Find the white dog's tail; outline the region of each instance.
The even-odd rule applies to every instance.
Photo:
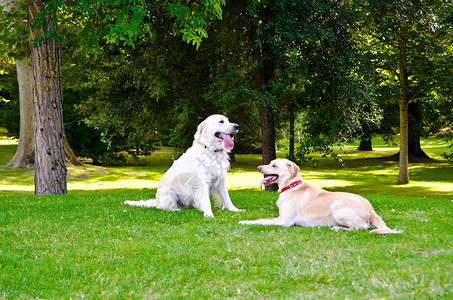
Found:
[[[381,217],[379,216],[375,213],[373,213],[373,215],[371,217],[371,224],[377,227],[376,229],[370,231],[370,233],[383,234],[396,234],[404,232],[401,230],[393,230],[388,227],[387,226]]]
[[[159,204],[157,200],[155,199],[150,199],[148,200],[130,201],[124,201],[124,204],[132,206],[149,207],[157,207],[158,203]]]

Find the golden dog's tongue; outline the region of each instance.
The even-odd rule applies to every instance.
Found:
[[[230,135],[223,133],[222,135],[224,146],[225,149],[229,151],[233,149],[234,147],[234,143]]]
[[[275,175],[269,175],[262,179],[262,181],[260,183],[260,189],[262,189],[262,186],[268,184],[268,183],[273,181],[277,179],[279,177]]]

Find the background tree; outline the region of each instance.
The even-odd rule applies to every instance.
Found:
[[[190,144],[195,120],[202,118],[213,111],[230,112],[239,111],[242,121],[241,132],[246,128],[248,137],[242,136],[238,140],[238,150],[243,151],[247,144],[257,145],[256,126],[251,122],[266,109],[271,111],[271,116],[281,119],[280,112],[275,116],[274,108],[278,106],[277,113],[290,107],[297,112],[303,106],[306,117],[309,112],[315,112],[314,117],[306,118],[306,128],[312,129],[313,140],[307,132],[307,149],[332,153],[331,143],[344,141],[357,133],[357,117],[363,111],[362,107],[371,99],[363,85],[354,75],[354,48],[350,41],[350,33],[353,16],[349,7],[336,6],[328,2],[287,1],[275,3],[230,1],[224,10],[226,18],[208,29],[210,38],[195,52],[174,39],[170,32],[170,24],[160,21],[166,19],[155,12],[156,17],[152,26],[159,29],[162,38],[157,37],[155,45],[137,42],[135,49],[113,50],[93,60],[93,68],[88,73],[94,76],[87,82],[93,82],[99,91],[78,107],[86,116],[86,121],[104,133],[110,142],[117,138],[124,140],[134,140],[137,135],[137,141],[155,141],[165,136],[170,136],[170,143],[176,146],[175,140],[185,148]],[[268,153],[275,153],[276,126],[263,125],[261,114],[261,133],[266,128],[272,137]],[[265,26],[262,20],[262,9],[272,10]],[[271,50],[269,56],[263,56],[263,40]],[[329,107],[330,124],[326,124],[324,111]],[[164,129],[163,123],[170,123],[173,128]],[[321,96],[318,86],[322,86],[325,95]],[[240,144],[244,137],[246,142],[242,148]],[[273,27],[269,31],[264,32],[264,27]],[[264,86],[262,78],[269,78]],[[352,47],[343,47],[348,42]],[[87,64],[77,63],[85,68]]]
[[[434,0],[428,2],[406,0],[402,1],[368,2],[364,5],[363,39],[369,48],[368,59],[381,73],[387,77],[387,84],[396,86],[399,91],[400,146],[399,161],[400,169],[398,183],[405,184],[409,182],[408,162],[409,158],[409,111],[412,110],[414,117],[414,124],[418,123],[418,106],[415,101],[423,98],[430,94],[436,86],[452,84],[448,69],[451,59],[451,54],[445,51],[445,46],[451,38],[451,25],[447,21],[452,9],[447,2]],[[411,131],[413,135],[413,147],[420,148],[415,151],[421,153],[421,149],[416,141],[420,136],[418,126],[414,126]]]
[[[33,82],[32,67],[30,61],[30,51],[28,43],[28,37],[27,28],[25,20],[27,14],[26,9],[26,5],[20,1],[16,0],[12,1],[4,1],[3,10],[0,10],[0,23],[5,24],[0,33],[3,42],[0,45],[0,56],[16,58],[17,80],[19,84],[19,107],[17,114],[20,120],[20,128],[18,134],[14,133],[19,139],[19,145],[13,158],[7,165],[16,168],[33,168],[35,159],[34,154],[34,143],[35,131],[34,116],[33,93]],[[64,144],[66,161],[74,165],[81,164],[75,156],[67,141],[65,136]],[[13,103],[16,100],[12,99]]]
[[[34,130],[33,93],[32,69],[29,63],[30,52],[27,39],[28,35],[25,21],[26,17],[26,13],[23,4],[17,0],[4,0],[0,2],[0,23],[5,25],[0,30],[0,35],[3,39],[0,42],[0,57],[14,57],[16,62],[17,76],[17,80],[19,84],[20,112],[20,137],[18,147],[14,156],[8,165],[17,168],[30,168],[34,167]]]
[[[53,38],[54,28],[53,22],[50,14],[46,14],[39,27],[36,26],[36,20],[40,14],[44,11],[45,7],[43,1],[27,0],[27,6],[28,10],[27,17],[34,82],[33,90],[35,106],[34,112],[35,128],[35,194],[39,195],[44,194],[62,194],[67,193],[65,157],[64,152],[64,141],[62,107],[62,92],[60,66],[60,57],[59,44],[58,40]],[[35,46],[36,37],[41,37],[38,43]],[[43,37],[45,33],[47,37]]]
[[[106,23],[104,27],[109,29],[108,35],[104,35],[105,31],[101,29],[98,38],[105,38],[110,42],[132,45],[142,35],[151,33],[151,28],[145,21],[149,15],[145,3],[141,1],[125,3],[96,3],[91,6],[82,0],[81,7],[77,5],[72,7],[58,1],[43,2],[27,0],[28,10],[28,25],[32,51],[32,58],[35,83],[34,92],[36,99],[35,111],[36,133],[42,133],[42,136],[35,135],[35,193],[66,193],[66,169],[61,150],[64,154],[62,115],[61,110],[62,105],[61,94],[60,59],[59,55],[58,32],[55,28],[56,13],[60,12],[60,8],[72,8],[64,11],[69,12],[72,17],[86,20],[90,18],[109,17],[100,19]],[[221,16],[220,1],[207,1],[200,5],[185,6],[180,3],[174,3],[169,5],[170,14],[179,20],[180,31],[186,41],[198,45],[206,33],[203,28],[209,18]],[[93,35],[88,35],[86,40],[90,41]]]
[[[301,163],[310,160],[310,152],[317,152],[336,157],[332,146],[357,138],[361,131],[361,119],[371,124],[377,121],[375,98],[373,93],[368,84],[357,76],[358,50],[354,43],[353,34],[358,16],[355,7],[342,2],[330,1],[293,1],[287,3],[288,7],[283,11],[287,18],[283,20],[279,18],[278,27],[279,37],[277,45],[281,48],[279,59],[276,86],[281,90],[290,89],[292,91],[280,94],[293,95],[289,97],[281,97],[281,104],[288,103],[292,107],[301,109],[302,123],[302,139],[293,159]],[[291,104],[292,99],[296,99],[297,107]]]

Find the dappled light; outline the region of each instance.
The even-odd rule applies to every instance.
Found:
[[[319,157],[316,169],[312,164],[308,163],[302,166],[300,172],[304,180],[318,187],[332,191],[344,191],[362,194],[398,195],[432,197],[453,197],[453,165],[445,161],[430,163],[414,163],[410,165],[412,180],[407,186],[396,185],[396,176],[398,169],[398,163],[379,157],[386,157],[394,152],[394,148],[386,148],[381,144],[378,151],[349,153],[344,155],[344,167],[335,161]],[[148,157],[131,160],[132,164],[128,166],[95,166],[88,164],[81,166],[68,166],[68,191],[87,192],[134,190],[155,190],[162,176],[171,163],[172,151],[168,148],[162,148]],[[229,190],[259,190],[259,186],[262,176],[255,168],[261,164],[261,157],[257,155],[236,155],[236,162],[232,163],[227,179]],[[0,195],[32,194],[34,189],[33,182],[33,170],[12,169],[3,165],[0,169]],[[4,165],[13,154],[18,142],[2,136],[0,140],[0,152],[5,155],[1,158]],[[425,150],[432,155],[442,151],[448,146],[439,139],[429,138],[427,143],[431,146]],[[357,144],[344,146],[351,149],[356,148]],[[285,157],[284,151],[280,151],[277,156]],[[382,143],[377,139],[376,144]],[[155,195],[153,191],[150,196]]]
[[[144,0],[90,1],[0,0],[0,299],[451,299],[452,285],[453,124],[452,75],[453,50],[452,1],[306,1]]]

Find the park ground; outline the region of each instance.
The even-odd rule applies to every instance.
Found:
[[[31,298],[49,299],[70,298],[296,298],[332,299],[421,298],[448,299],[453,298],[452,269],[452,252],[453,164],[442,159],[440,154],[450,150],[441,137],[431,137],[422,140],[422,148],[436,161],[410,164],[410,185],[397,185],[398,163],[385,157],[398,153],[397,147],[389,147],[379,139],[373,140],[374,152],[359,152],[355,143],[336,150],[344,158],[345,165],[319,157],[315,168],[312,163],[301,166],[301,174],[306,182],[329,190],[353,192],[366,196],[390,227],[404,230],[403,234],[382,236],[370,235],[368,231],[336,232],[326,228],[244,226],[237,224],[239,220],[276,217],[277,193],[259,191],[259,183],[262,177],[255,169],[260,163],[259,155],[237,155],[228,175],[228,185],[233,203],[244,211],[236,213],[214,208],[215,219],[205,219],[201,212],[192,209],[172,212],[123,206],[122,201],[154,198],[158,181],[172,161],[172,150],[163,147],[148,158],[131,159],[126,166],[68,166],[68,195],[50,196],[33,196],[33,170],[17,170],[4,166],[13,156],[17,142],[2,135],[0,139],[0,299]],[[285,149],[281,148],[277,156],[284,157]]]

